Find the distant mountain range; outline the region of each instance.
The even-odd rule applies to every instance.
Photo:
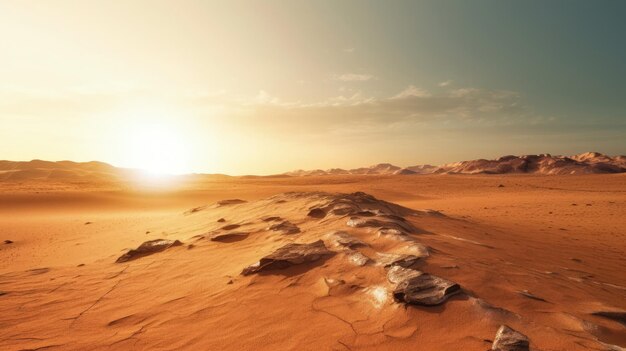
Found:
[[[403,175],[420,174],[493,174],[526,173],[552,175],[576,174],[617,173],[626,172],[626,156],[609,156],[595,152],[589,152],[571,156],[555,156],[548,154],[515,156],[511,155],[492,160],[481,159],[451,163],[438,166],[428,165],[419,165],[404,168],[386,163],[348,170],[336,168],[325,170],[299,170],[285,173],[286,175],[295,176],[346,175],[352,174],[357,175],[392,175],[399,174]]]
[[[404,168],[386,163],[354,169],[300,170],[290,172],[270,177],[309,176],[346,175],[404,175],[427,174],[520,174],[524,173],[552,175],[577,174],[618,173],[626,172],[626,156],[609,156],[595,152],[590,152],[572,156],[553,156],[548,154],[516,156],[504,156],[494,160],[482,159],[452,163],[439,166],[427,165],[419,165]],[[34,181],[58,183],[93,184],[118,184],[130,181],[141,182],[142,171],[134,169],[120,168],[101,162],[84,162],[31,160],[33,161],[0,161],[0,182],[10,182],[17,183]],[[188,174],[190,175],[172,176],[182,181],[192,181],[217,180],[229,177],[221,174]],[[249,178],[255,178],[261,176],[242,176]]]

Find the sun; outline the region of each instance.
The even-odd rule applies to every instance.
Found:
[[[128,148],[129,156],[129,163],[132,167],[141,169],[155,175],[172,174],[182,174],[188,172],[188,152],[184,139],[173,130],[162,125],[154,124],[146,124],[130,132],[132,139]]]

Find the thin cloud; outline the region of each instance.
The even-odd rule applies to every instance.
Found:
[[[375,79],[375,76],[370,74],[344,73],[346,74],[337,75],[333,76],[333,79],[336,80],[346,82],[362,82],[369,81]]]

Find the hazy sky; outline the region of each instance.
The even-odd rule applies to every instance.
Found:
[[[387,161],[403,166],[532,153],[572,154],[589,151],[626,155],[626,1],[618,1],[242,1],[0,1],[0,159],[99,160],[117,165],[175,172],[204,172],[268,174],[303,168],[357,167]]]

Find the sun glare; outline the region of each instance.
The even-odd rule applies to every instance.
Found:
[[[186,163],[186,151],[181,138],[165,128],[161,126],[152,126],[148,125],[143,128],[133,132],[134,136],[129,149],[131,162],[133,166],[147,171],[154,174],[179,174],[187,172]]]
[[[125,148],[127,152],[125,156],[125,162],[129,167],[144,170],[153,176],[189,173],[189,148],[184,135],[176,124],[173,118],[163,118],[162,112],[157,112],[146,109],[132,111],[127,114],[134,121],[125,125]]]

